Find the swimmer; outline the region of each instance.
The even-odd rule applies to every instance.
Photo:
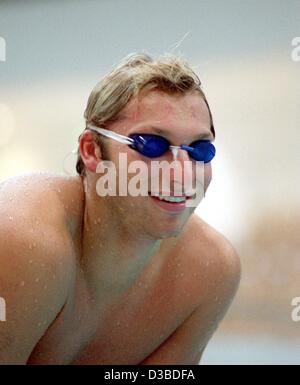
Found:
[[[174,174],[170,178],[172,188],[168,196],[162,190],[143,196],[121,194],[101,196],[97,191],[99,176],[97,169],[104,161],[112,161],[120,174],[119,155],[126,154],[129,163],[142,160],[147,166],[154,160],[202,163],[204,170],[204,193],[211,182],[215,132],[210,110],[198,77],[184,60],[173,55],[166,55],[155,60],[146,54],[135,53],[128,56],[99,82],[90,95],[85,113],[86,126],[79,138],[77,176],[64,176],[48,174],[30,174],[8,179],[0,184],[0,296],[5,300],[6,319],[0,323],[0,364],[106,364],[110,365],[199,364],[203,351],[228,309],[238,288],[240,277],[240,260],[234,248],[227,239],[194,213],[195,207],[188,207],[189,191],[183,191],[181,197],[176,197],[173,190],[175,183]]]

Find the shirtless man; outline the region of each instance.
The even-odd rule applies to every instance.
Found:
[[[98,178],[97,167],[104,160],[116,161],[120,153],[126,154],[129,162],[140,160],[150,162],[150,158],[137,149],[101,134],[88,127],[102,128],[127,137],[135,133],[161,135],[177,148],[176,161],[191,160],[193,153],[181,147],[198,141],[208,143],[214,139],[214,130],[210,111],[198,78],[187,64],[179,58],[164,57],[155,61],[145,54],[135,54],[128,57],[99,83],[91,93],[85,115],[87,125],[79,139],[77,170],[80,175],[69,177],[45,174],[28,175],[10,179],[0,184],[0,295],[6,302],[6,322],[0,322],[0,364],[198,364],[204,349],[227,310],[236,292],[240,277],[240,261],[233,247],[223,236],[193,213],[195,208],[185,206],[188,198],[183,194],[184,202],[170,203],[151,196],[99,196],[96,187]],[[204,162],[204,191],[211,181],[211,161]],[[157,159],[171,161],[173,152],[168,149]]]

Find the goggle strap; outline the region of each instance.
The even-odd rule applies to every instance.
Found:
[[[133,139],[126,136],[121,135],[109,130],[91,125],[88,125],[87,128],[100,134],[106,137],[114,140],[119,142],[119,143],[132,145],[134,142],[134,140]]]

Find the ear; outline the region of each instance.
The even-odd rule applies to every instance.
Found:
[[[82,160],[84,163],[86,168],[90,171],[95,173],[97,168],[97,166],[100,160],[102,155],[99,147],[96,143],[94,137],[94,135],[88,129],[81,134],[79,143],[79,147],[80,153]]]

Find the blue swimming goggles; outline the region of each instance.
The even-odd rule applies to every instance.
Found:
[[[192,159],[206,163],[210,162],[214,158],[216,151],[214,145],[208,140],[198,140],[193,142],[188,146],[183,144],[179,146],[174,146],[165,138],[161,136],[153,134],[130,134],[129,137],[121,135],[109,130],[92,125],[88,125],[87,128],[100,134],[106,137],[127,145],[146,157],[153,158],[162,156],[166,151],[171,150],[176,160],[178,149],[182,149],[187,151]]]

